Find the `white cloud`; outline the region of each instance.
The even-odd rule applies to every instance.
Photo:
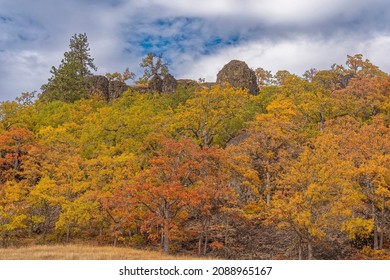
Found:
[[[353,55],[359,53],[363,53],[366,58],[386,72],[390,72],[390,62],[382,59],[386,56],[387,47],[390,43],[390,36],[377,35],[367,46],[366,42],[356,42],[337,40],[322,41],[312,40],[306,37],[296,38],[296,40],[281,41],[276,43],[272,42],[250,42],[246,44],[232,47],[224,49],[212,56],[206,56],[197,61],[192,61],[191,67],[184,67],[181,69],[182,77],[190,77],[194,79],[202,77],[209,81],[215,81],[217,72],[227,63],[233,59],[243,60],[253,69],[260,67],[271,71],[275,74],[279,70],[287,70],[294,74],[301,75],[307,70],[311,68],[324,69],[329,69],[333,63],[344,64],[348,55]]]
[[[293,0],[198,0],[147,0],[141,2],[143,7],[150,7],[157,6],[161,7],[160,12],[168,12],[170,16],[181,15],[219,18],[217,17],[225,17],[242,18],[243,20],[256,19],[261,22],[272,24],[296,24],[300,25],[308,23],[317,22],[333,18],[335,15],[344,17],[349,20],[360,14],[361,12],[381,4],[387,4],[386,0],[373,0],[369,1],[361,0]]]

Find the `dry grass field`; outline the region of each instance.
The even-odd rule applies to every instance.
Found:
[[[51,246],[34,246],[15,248],[0,249],[0,260],[181,260],[200,259],[191,256],[175,255],[167,255],[160,252],[154,251],[140,250],[128,248],[112,247],[107,246],[105,247],[79,245],[55,245]]]

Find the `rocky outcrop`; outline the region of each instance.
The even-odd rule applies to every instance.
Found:
[[[95,95],[101,96],[103,98],[108,102],[109,101],[117,98],[121,96],[123,92],[127,90],[128,86],[124,82],[118,81],[109,81],[105,76],[97,75],[86,77],[85,82],[87,90],[90,96]]]
[[[85,78],[87,90],[90,96],[91,95],[97,95],[102,97],[106,100],[108,101],[109,91],[109,83],[108,79],[104,76],[103,76],[96,75]]]
[[[120,81],[110,81],[109,83],[109,87],[108,100],[112,100],[120,97],[124,91],[125,91],[129,88],[124,82]]]
[[[199,85],[196,81],[189,79],[180,79],[178,80],[177,81],[177,85],[185,88],[189,88],[198,87]]]
[[[172,93],[176,91],[177,87],[177,80],[170,74],[168,74],[163,78],[162,83],[162,93]]]
[[[167,74],[163,79],[158,75],[153,76],[151,80],[146,84],[135,84],[130,86],[131,89],[140,93],[172,93],[176,91],[178,84],[177,80],[171,75]]]
[[[217,75],[217,83],[223,84],[224,83],[229,83],[232,87],[239,88],[247,88],[251,94],[255,95],[258,94],[258,87],[255,72],[251,69],[248,66],[245,62],[237,60],[232,60],[222,68]]]
[[[149,89],[151,92],[155,92],[160,93],[162,92],[163,85],[163,81],[160,77],[159,75],[154,75],[150,80],[148,84]]]
[[[176,91],[178,87],[185,88],[210,88],[216,84],[229,83],[232,87],[241,88],[247,88],[251,94],[258,94],[258,88],[255,73],[245,62],[237,60],[232,60],[219,71],[216,83],[205,82],[201,83],[190,79],[182,79],[176,80],[171,74],[167,74],[163,79],[158,75],[153,76],[147,84],[137,84],[130,86],[126,85],[124,82],[116,80],[110,82],[105,76],[97,75],[86,78],[86,83],[87,90],[90,96],[94,95],[98,95],[105,99],[108,102],[121,96],[129,88],[134,91],[137,91],[141,93],[172,93]]]

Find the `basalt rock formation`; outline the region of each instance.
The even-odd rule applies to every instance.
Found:
[[[258,94],[258,87],[255,72],[251,69],[248,66],[245,62],[237,60],[232,60],[222,68],[217,75],[217,83],[223,84],[224,83],[229,83],[232,87],[239,88],[247,88],[251,94],[255,95]]]
[[[95,75],[86,78],[86,82],[85,82],[87,90],[90,95],[96,95],[100,96],[106,100],[107,102],[111,100],[115,99],[121,96],[123,92],[127,90],[128,86],[124,82],[118,81],[110,81],[104,76],[99,75]]]
[[[108,100],[109,92],[109,82],[107,78],[103,76],[98,75],[95,75],[87,77],[86,76],[85,81],[87,90],[90,95],[97,95],[102,97],[106,100]]]
[[[148,84],[149,89],[151,92],[155,92],[160,93],[162,92],[163,85],[163,81],[160,77],[159,75],[154,75],[150,80]]]
[[[163,79],[162,84],[162,93],[172,93],[176,91],[177,87],[177,81],[171,74],[167,74]]]
[[[108,96],[109,96],[108,100],[112,100],[120,97],[124,91],[125,91],[130,87],[121,81],[110,81],[109,84],[109,91]]]

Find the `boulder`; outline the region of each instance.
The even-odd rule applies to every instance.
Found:
[[[255,72],[251,69],[248,66],[245,62],[237,60],[232,60],[227,64],[218,72],[217,77],[217,83],[223,84],[224,83],[229,83],[232,87],[239,88],[247,88],[251,94],[255,95],[258,94],[258,87]]]

